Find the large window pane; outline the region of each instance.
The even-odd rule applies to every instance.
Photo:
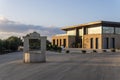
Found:
[[[109,47],[109,38],[103,38],[103,47],[104,49],[108,49]]]
[[[114,27],[103,27],[103,33],[114,33]]]
[[[63,39],[63,46],[66,47],[66,39]]]
[[[110,41],[110,48],[115,48],[115,38],[111,38]]]
[[[94,46],[93,42],[94,44],[93,39],[94,38],[91,38],[90,41],[90,48],[92,49]]]
[[[116,27],[115,29],[115,33],[118,34],[120,34],[120,28]]]
[[[96,49],[100,48],[99,47],[99,40],[100,39],[96,38]]]

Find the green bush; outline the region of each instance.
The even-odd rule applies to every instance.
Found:
[[[17,37],[13,36],[12,36],[8,38],[3,40],[0,40],[0,54],[3,54],[16,51],[18,50],[18,47],[23,45],[23,43],[21,39]]]
[[[82,50],[81,49],[82,53],[86,53],[86,50]]]
[[[57,49],[58,52],[61,52],[62,50],[61,46],[60,48],[59,46]]]
[[[70,53],[70,51],[68,50],[66,50],[66,53]]]
[[[102,50],[103,52],[107,52],[107,50]]]
[[[115,49],[111,49],[111,52],[116,52],[116,50]]]
[[[92,51],[95,53],[98,51],[94,50]]]
[[[59,52],[63,51],[62,50],[62,48],[57,46],[58,45],[51,45],[50,49],[48,50]]]
[[[52,48],[53,51],[57,51],[58,47],[57,45],[53,45]]]
[[[120,48],[117,48],[117,50],[120,50]]]
[[[46,46],[47,50],[51,50],[53,46],[52,45],[50,41],[48,40],[46,40]]]

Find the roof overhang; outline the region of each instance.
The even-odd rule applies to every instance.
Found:
[[[93,22],[82,24],[71,26],[66,27],[64,28],[60,28],[65,31],[74,29],[79,28],[86,27],[94,25],[102,24],[102,21],[95,21],[97,22]]]
[[[97,22],[93,22],[82,24],[72,26],[64,27],[66,28],[61,28],[61,30],[68,31],[68,30],[77,29],[84,27],[87,27],[99,25],[104,26],[116,27],[120,27],[120,22],[116,22],[108,21],[95,21]]]

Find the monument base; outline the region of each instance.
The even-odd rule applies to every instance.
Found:
[[[27,63],[37,63],[46,62],[45,56],[46,55],[40,52],[34,52],[36,51],[32,52],[34,51],[28,53],[24,53],[24,62]]]

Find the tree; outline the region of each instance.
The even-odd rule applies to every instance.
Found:
[[[0,55],[2,52],[2,43],[3,43],[1,39],[0,40]]]
[[[8,44],[6,47],[8,49],[13,50],[11,51],[16,51],[17,50],[19,46],[23,45],[23,43],[21,39],[17,37],[13,36],[10,37],[4,41]]]
[[[50,50],[52,46],[50,41],[48,40],[47,39],[46,44],[47,50]]]
[[[13,51],[17,51],[19,46],[22,46],[23,44],[22,40],[20,38],[13,36],[12,36],[8,38],[3,40],[0,39],[0,54],[8,53],[9,52]]]

